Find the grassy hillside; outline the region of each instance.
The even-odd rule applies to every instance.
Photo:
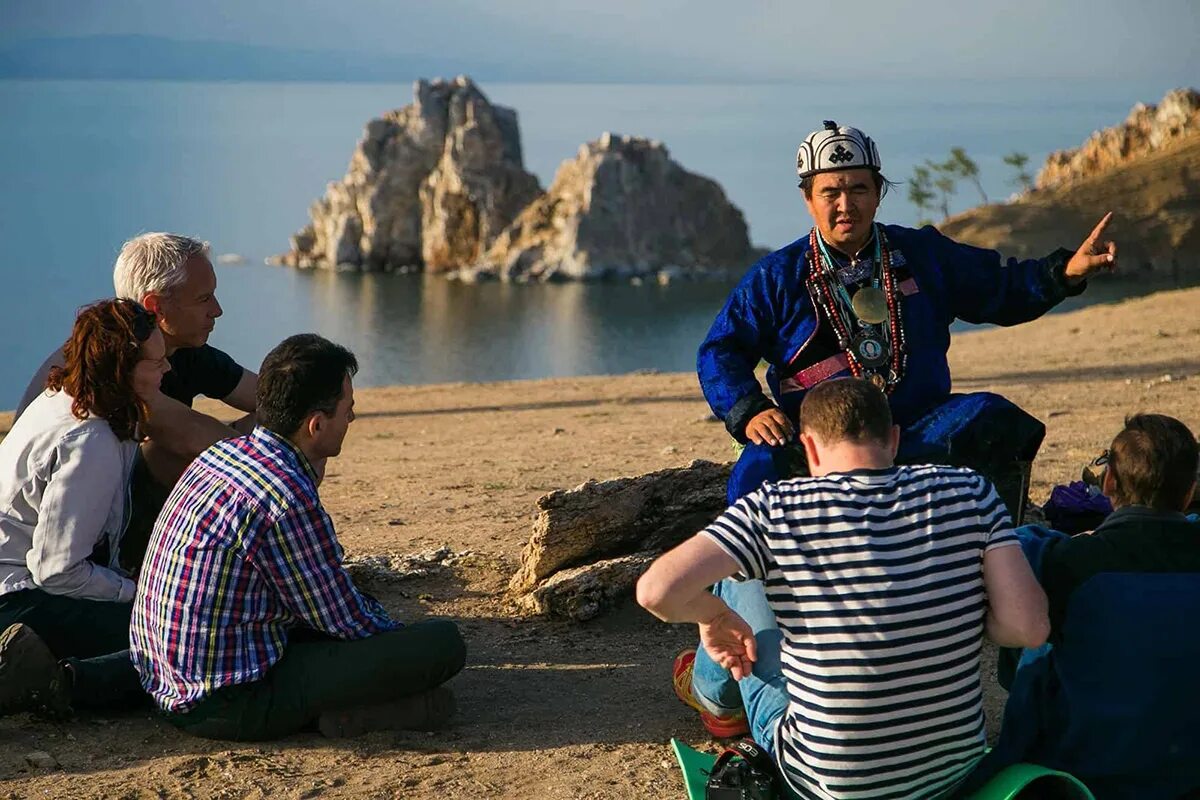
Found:
[[[938,229],[957,240],[1000,250],[1006,254],[1021,257],[1042,255],[1058,247],[1076,247],[1107,210],[1116,212],[1108,237],[1118,242],[1122,273],[1137,276],[1149,269],[1163,278],[1172,275],[1172,258],[1183,279],[1191,282],[1200,277],[1200,133],[1185,139],[1176,146],[1114,170],[1053,189],[1036,191],[1012,203],[981,206],[945,220]]]

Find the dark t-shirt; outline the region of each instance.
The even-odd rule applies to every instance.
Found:
[[[1041,582],[1047,594],[1052,628],[1051,642],[1061,638],[1070,600],[1074,592],[1095,575],[1108,572],[1135,573],[1200,573],[1200,524],[1191,522],[1181,513],[1156,511],[1141,506],[1128,506],[1116,510],[1090,535],[1082,535],[1050,542],[1042,559]]]
[[[208,345],[195,348],[180,348],[167,358],[172,368],[162,378],[161,391],[166,395],[191,406],[195,397],[201,394],[214,399],[224,399],[235,389],[243,374],[243,368],[226,353]]]

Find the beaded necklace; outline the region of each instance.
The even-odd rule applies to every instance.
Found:
[[[865,376],[879,388],[890,395],[904,375],[907,362],[907,348],[890,248],[882,228],[876,224],[874,230],[876,241],[876,263],[879,274],[872,279],[872,286],[882,287],[887,309],[886,324],[872,325],[859,319],[844,286],[837,277],[833,262],[815,228],[810,231],[810,267],[807,285],[815,305],[823,312],[833,328],[840,349],[845,351],[851,372],[856,378]],[[887,360],[875,367],[863,366],[863,345],[873,349],[880,346],[891,349]]]

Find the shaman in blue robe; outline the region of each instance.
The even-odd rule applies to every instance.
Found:
[[[998,252],[957,243],[930,226],[918,229],[881,225],[891,248],[907,354],[906,368],[889,399],[894,419],[903,431],[897,460],[970,464],[974,461],[1032,461],[1045,427],[1004,398],[988,393],[952,395],[947,353],[950,343],[949,325],[956,320],[1010,326],[1038,318],[1065,298],[1082,292],[1085,284],[1069,285],[1063,273],[1073,252],[1061,249],[1043,259],[1003,260]],[[807,389],[825,379],[852,374],[825,312],[817,310],[807,288],[810,241],[806,236],[758,260],[733,290],[698,351],[697,368],[702,390],[711,407],[737,441],[747,443],[730,480],[728,495],[730,504],[766,481],[786,476],[776,447],[748,443],[744,431],[751,418],[775,404],[789,417],[797,431],[799,406]],[[766,395],[754,372],[760,361],[767,362],[766,380],[774,402]]]

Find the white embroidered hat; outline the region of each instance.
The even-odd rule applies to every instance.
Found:
[[[837,125],[835,121],[825,120],[823,129],[812,132],[800,145],[797,156],[797,174],[802,179],[819,173],[858,168],[865,168],[878,171],[882,168],[878,151],[873,140],[856,128]]]

